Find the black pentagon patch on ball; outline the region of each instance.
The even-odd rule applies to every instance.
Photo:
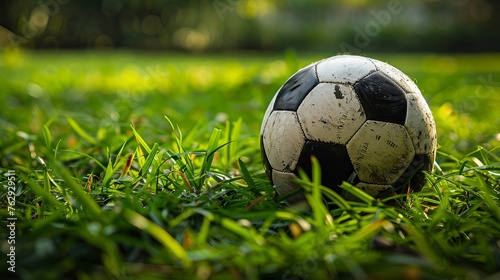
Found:
[[[358,81],[354,86],[356,92],[361,102],[366,114],[367,119],[372,120],[388,122],[404,125],[406,119],[407,105],[406,93],[383,74],[376,72]]]
[[[319,82],[316,75],[315,70],[315,64],[305,68],[296,73],[287,80],[278,93],[274,105],[274,110],[279,110],[296,111],[304,99],[307,95]]]
[[[298,161],[298,168],[301,168],[310,176],[312,172],[311,156],[315,156],[320,163],[322,176],[322,184],[327,187],[340,194],[342,190],[339,186],[342,182],[347,180],[354,171],[354,168],[349,157],[346,146],[338,144],[327,143],[312,141],[307,141],[304,146]]]
[[[411,162],[404,172],[392,186],[400,193],[405,194],[408,190],[408,186],[413,191],[420,191],[424,186],[426,181],[424,172],[432,172],[433,162],[431,155],[421,154],[416,154]]]
[[[260,139],[260,144],[262,160],[263,163],[265,168],[265,172],[267,176],[270,180],[272,184],[274,184],[272,178],[272,168],[267,156],[265,150],[263,142],[263,136],[261,136]]]

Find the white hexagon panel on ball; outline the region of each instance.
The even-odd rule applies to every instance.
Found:
[[[365,114],[361,104],[356,94],[351,86],[343,84],[324,83],[320,83],[305,97],[298,109],[297,114],[305,135],[307,139],[317,141],[341,144],[345,144],[366,120]]]
[[[344,55],[338,56],[320,61],[317,65],[318,78],[319,82],[330,82],[354,84],[360,79],[377,70],[376,67],[370,60],[360,56]]]
[[[301,187],[293,181],[299,178],[293,173],[274,170],[273,169],[272,174],[272,180],[274,184],[275,189],[279,196],[285,196],[290,194]],[[303,194],[294,196],[287,201],[290,203],[302,200],[306,197]]]
[[[402,175],[411,162],[414,157],[415,153],[410,137],[404,126],[398,124],[368,120],[365,123],[347,144],[347,149],[354,168],[360,180],[365,183],[384,184],[392,184]]]
[[[267,158],[272,168],[276,170],[292,172],[295,168],[303,146],[305,142],[304,134],[303,134],[295,112],[289,111],[273,111],[265,121],[265,126],[263,130],[262,139]]]
[[[274,95],[274,96],[270,102],[270,103],[267,108],[265,114],[264,113],[263,124],[261,125],[260,134],[261,135],[263,135],[264,130],[265,126],[265,123],[269,117],[273,110],[273,109],[277,95]]]
[[[411,93],[407,94],[408,104],[408,109],[405,124],[413,143],[417,154],[433,154],[435,158],[435,152],[437,145],[436,126],[430,108],[420,93]]]

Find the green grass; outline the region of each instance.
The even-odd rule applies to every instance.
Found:
[[[328,279],[335,278],[358,279],[477,279],[500,273],[500,267],[500,130],[500,55],[492,54],[452,56],[373,54],[369,56],[389,62],[415,79],[429,103],[437,123],[439,147],[435,174],[428,174],[428,183],[422,192],[394,198],[392,202],[377,200],[346,184],[342,187],[359,198],[361,202],[348,202],[321,186],[317,167],[310,178],[302,181],[311,210],[301,204],[288,209],[280,203],[263,171],[259,148],[259,127],[267,104],[281,84],[298,68],[329,54],[308,54],[260,55],[256,54],[200,55],[114,52],[104,53],[82,52],[53,53],[4,50],[0,56],[0,162],[2,173],[16,170],[16,276],[21,278],[58,279],[155,279]],[[10,246],[7,242],[8,193],[5,187],[0,190],[2,230],[0,241],[2,279],[15,276],[7,269],[5,258]],[[339,207],[328,211],[321,199],[322,194],[331,197]],[[8,178],[3,174],[0,182],[6,186]]]

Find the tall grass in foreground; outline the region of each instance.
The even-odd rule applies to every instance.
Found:
[[[393,277],[420,278],[481,278],[499,270],[500,210],[499,196],[500,162],[494,152],[480,148],[459,159],[440,152],[436,174],[428,175],[428,184],[421,193],[391,198],[399,205],[375,199],[346,183],[341,187],[358,198],[360,202],[349,202],[321,185],[318,164],[313,158],[313,171],[311,179],[303,174],[302,179],[310,209],[304,205],[286,208],[278,202],[260,167],[245,164],[258,155],[256,139],[241,137],[239,120],[205,134],[199,126],[185,134],[171,123],[173,130],[167,143],[149,143],[135,126],[130,127],[131,136],[115,151],[108,151],[105,158],[99,159],[92,153],[80,154],[68,161],[60,161],[59,156],[68,152],[59,150],[56,143],[53,153],[35,157],[42,169],[34,170],[26,166],[16,165],[19,177],[16,215],[20,222],[16,241],[17,275],[25,278],[38,277],[56,279],[76,277],[81,279],[122,278],[127,276],[214,279],[231,278],[258,279],[266,276],[283,279],[319,279],[341,277],[360,279]],[[53,146],[49,130],[44,130],[44,138],[36,140],[33,145]],[[330,212],[322,200],[324,195],[338,206]],[[81,166],[88,166],[83,177]],[[6,216],[5,207],[1,215]]]

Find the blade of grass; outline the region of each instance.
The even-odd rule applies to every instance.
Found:
[[[364,192],[360,189],[347,182],[343,182],[340,186],[340,187],[356,197],[357,198],[366,203],[370,204],[377,201],[376,200],[376,199]]]
[[[107,168],[106,166],[105,170],[105,174],[101,184],[101,186],[107,187],[110,186],[110,183],[113,178],[114,172],[113,165],[110,159],[108,162]]]
[[[334,228],[333,218],[326,207],[322,199],[321,182],[321,168],[318,159],[312,155],[311,159],[312,169],[312,182],[308,177],[303,170],[299,170],[299,173],[301,180],[305,180],[309,189],[305,194],[307,200],[312,209],[313,215],[317,226],[324,226],[325,224],[331,228]]]
[[[35,182],[30,178],[21,174],[20,175],[20,176],[28,185],[32,191],[44,201],[48,206],[50,208],[54,210],[57,209],[62,209],[66,206],[62,203],[56,199],[54,197],[50,192],[47,192]]]
[[[232,123],[228,120],[226,123],[224,139],[224,143],[232,143],[227,146],[225,160],[225,164],[227,168],[229,168],[232,160],[234,160],[237,154],[237,152],[241,152],[241,150],[238,146],[237,140],[241,137],[242,120],[240,117],[237,121]]]
[[[376,235],[385,225],[391,223],[387,220],[384,219],[380,219],[368,224],[349,236],[349,242],[355,243],[359,243],[368,240]]]
[[[167,249],[182,263],[184,267],[192,267],[192,262],[187,253],[181,245],[167,232],[162,228],[156,224],[147,219],[141,215],[129,209],[124,209],[123,216],[124,214],[125,218],[129,223],[146,232],[152,236],[157,240]]]
[[[449,195],[448,188],[449,190],[449,185],[448,181],[443,180],[437,185],[441,186],[442,192],[440,189],[439,192],[439,203],[437,209],[430,216],[430,221],[428,224],[428,228],[430,231],[435,230],[436,225],[444,220],[447,214],[449,205],[450,205]]]
[[[207,148],[206,149],[206,154],[200,170],[199,177],[199,182],[198,187],[201,189],[204,184],[204,182],[206,178],[206,172],[209,171],[213,162],[215,152],[222,147],[218,145],[221,133],[221,129],[214,128],[210,137]]]
[[[172,122],[166,115],[165,118],[169,124],[173,132],[174,137],[176,141],[175,142],[178,148],[177,153],[181,153],[185,152],[182,145],[183,141],[183,136],[182,132],[177,125],[177,128]]]
[[[257,234],[253,228],[248,228],[241,225],[235,221],[231,219],[227,218],[222,218],[221,223],[223,227],[240,236],[246,240],[252,243],[254,243],[260,246],[264,244],[265,240],[262,236]]]
[[[139,174],[140,176],[144,176],[151,166],[156,155],[158,150],[158,143],[154,143],[153,148],[149,150],[148,155],[144,163],[141,167]]]
[[[98,165],[103,169],[101,170],[106,170],[106,168],[103,163],[102,163],[94,157],[91,156],[91,155],[77,151],[71,150],[58,150],[65,153],[69,153],[76,154],[80,156],[88,158],[92,160]],[[57,147],[59,145],[58,143]]]
[[[121,158],[121,156],[125,148],[125,147],[132,138],[132,137],[128,139],[127,139],[121,146],[117,153],[116,152],[116,156],[115,160],[114,165],[117,165]]]
[[[186,209],[188,210],[184,211],[174,218],[170,220],[168,224],[170,229],[178,225],[182,222],[186,220],[191,216],[196,213],[196,210],[194,209]]]
[[[488,206],[490,206],[486,209],[491,212],[496,217],[497,221],[500,221],[500,214],[499,197],[498,192],[496,195],[492,190],[492,189],[484,179],[482,174],[480,172],[476,172],[476,177],[478,182],[477,187],[481,190],[480,194],[483,199]],[[492,198],[496,198],[496,202],[494,199]]]
[[[322,190],[323,194],[335,204],[343,210],[348,211],[352,211],[352,206],[339,194],[328,188],[323,188]]]
[[[248,187],[252,190],[255,190],[255,183],[245,163],[239,157],[238,161],[243,177],[247,183]]]
[[[131,167],[133,163],[134,155],[135,154],[132,153],[128,154],[127,158],[122,170],[120,177],[121,178],[127,175],[127,174]],[[116,166],[116,161],[115,164]]]
[[[96,144],[97,142],[97,140],[85,131],[74,119],[69,116],[66,116],[66,119],[69,124],[78,135],[87,141],[91,144]]]
[[[48,171],[45,167],[43,170],[43,175],[44,189],[43,189],[45,193],[51,193],[50,181]],[[44,200],[42,200],[41,211],[43,214],[45,211],[46,204]]]
[[[197,242],[196,242],[200,247],[205,245],[207,244],[207,240],[209,236],[211,223],[214,219],[214,215],[211,213],[207,211],[200,209],[196,209],[196,212],[204,216],[204,218],[197,235],[196,238]]]
[[[108,224],[107,216],[101,209],[95,201],[90,195],[85,192],[83,187],[76,183],[75,179],[71,176],[68,170],[61,166],[57,163],[53,163],[54,170],[57,172],[64,181],[67,188],[70,189],[75,197],[79,199],[83,206],[85,206],[85,210],[89,212],[90,216],[98,221],[103,224]]]
[[[52,138],[50,130],[47,125],[43,125],[42,130],[44,140],[46,148],[47,148],[49,152],[52,148]]]
[[[151,152],[151,149],[144,139],[142,137],[136,130],[134,125],[132,123],[130,126],[132,130],[134,137],[135,135],[136,141],[143,147],[147,154]]]

